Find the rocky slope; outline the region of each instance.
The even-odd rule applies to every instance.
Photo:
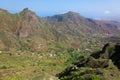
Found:
[[[64,71],[57,75],[61,80],[119,80],[120,78],[119,74],[120,76],[119,68],[120,70],[120,62],[119,64],[120,58],[119,60],[120,54],[120,44],[106,44],[103,48],[102,50],[92,54],[92,55],[86,58],[84,57],[80,57],[77,61],[73,63],[75,65],[73,66],[68,68]]]
[[[116,33],[120,33],[120,31],[118,29],[119,26],[115,24],[105,21],[94,20],[92,19],[86,18],[80,15],[78,14],[80,13],[77,13],[69,11],[68,13],[56,15],[51,17],[46,17],[45,20],[49,23],[51,24],[60,31],[70,35],[80,36],[82,32],[82,36],[85,35],[83,36],[88,35],[96,35],[101,36],[99,35],[106,36],[112,36],[119,35]],[[65,30],[67,31],[64,31]]]
[[[9,73],[12,74],[10,73],[16,74],[17,73],[8,69],[12,69],[17,71],[19,66],[20,66],[23,71],[24,71],[23,68],[29,71],[30,70],[33,71],[27,73],[25,72],[26,73],[21,72],[20,76],[25,74],[25,75],[29,75],[31,80],[31,73],[34,75],[35,79],[38,78],[42,79],[41,78],[39,71],[46,71],[51,72],[53,73],[59,70],[58,68],[63,69],[63,66],[61,64],[65,63],[64,66],[65,68],[66,64],[65,62],[71,55],[70,61],[73,57],[72,56],[76,51],[81,53],[82,55],[86,52],[91,52],[93,48],[94,50],[100,46],[102,45],[101,38],[104,37],[119,36],[119,32],[118,25],[109,23],[104,21],[99,21],[86,18],[82,17],[78,13],[70,12],[63,14],[45,18],[44,19],[39,17],[33,12],[27,8],[24,9],[24,10],[19,13],[15,14],[12,14],[5,10],[1,9],[0,10],[0,52],[1,58],[0,63],[2,64],[0,67],[2,70],[1,74],[5,74],[9,76],[8,72]],[[65,72],[59,74],[59,78],[61,79],[65,79],[70,80],[73,78],[76,80],[80,77],[84,78],[91,79],[91,73],[92,75],[93,73],[92,78],[97,78],[106,79],[108,80],[108,77],[113,80],[117,79],[118,78],[119,80],[119,73],[118,71],[120,67],[119,62],[119,46],[117,43],[118,47],[114,47],[114,44],[111,48],[108,44],[107,46],[103,48],[103,50],[87,58],[81,57],[78,61],[74,63],[76,65],[73,67],[68,68]],[[54,79],[54,77],[50,76],[47,77],[50,79]],[[36,77],[35,73],[38,73],[37,77]],[[8,52],[8,55],[4,54]],[[13,75],[13,79],[17,79],[14,77]],[[76,58],[76,53],[74,58]],[[25,80],[28,79],[27,76]],[[115,74],[111,73],[115,72]],[[102,76],[107,75],[104,77]],[[15,53],[14,55],[12,54]],[[7,79],[10,80],[12,79]]]
[[[45,42],[49,41],[53,41],[54,42],[58,40],[58,36],[59,38],[59,40],[65,39],[65,36],[62,34],[61,34],[53,28],[52,28],[50,24],[48,24],[42,20],[42,19],[37,16],[36,15],[35,13],[31,11],[27,8],[24,9],[24,10],[17,14],[12,14],[6,11],[7,10],[2,10],[1,8],[0,13],[0,44],[1,42],[0,48],[1,50],[5,49],[14,48],[19,48],[24,47],[28,48],[32,48],[36,47],[35,48],[39,46],[39,44],[45,45],[46,47],[47,43]]]
[[[24,10],[17,14],[12,14],[5,10],[1,9],[0,10],[0,50],[9,50],[9,48],[15,48],[25,50],[29,50],[33,51],[38,50],[38,51],[47,50],[49,51],[52,48],[47,46],[54,46],[53,50],[54,49],[55,49],[57,44],[58,48],[66,48],[73,47],[80,48],[83,44],[82,43],[91,41],[93,37],[99,37],[114,36],[118,36],[119,34],[119,29],[117,29],[117,25],[113,24],[106,23],[102,21],[98,21],[90,19],[85,18],[79,15],[78,13],[72,12],[71,11],[67,13],[59,15],[56,15],[51,17],[47,17],[43,19],[39,17],[33,12],[27,8],[24,9]]]

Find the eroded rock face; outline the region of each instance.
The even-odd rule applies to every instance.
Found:
[[[81,76],[82,78],[84,75],[84,79],[87,80],[92,80],[93,78],[93,76],[101,80],[115,80],[120,78],[120,73],[118,69],[120,69],[120,44],[109,44],[109,43],[105,45],[102,50],[95,53],[91,55],[87,58],[81,57],[75,62],[74,63],[73,62],[74,66],[68,68],[64,71],[59,74],[58,73],[58,77],[62,80],[73,80],[71,79],[78,80],[82,80]],[[105,76],[106,75],[108,76]]]

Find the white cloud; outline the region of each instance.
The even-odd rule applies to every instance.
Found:
[[[108,10],[107,10],[103,12],[105,13],[103,14],[110,14],[112,12]]]

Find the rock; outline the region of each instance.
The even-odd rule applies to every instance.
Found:
[[[116,80],[120,79],[120,73],[118,69],[120,69],[120,46],[119,42],[118,44],[111,44],[107,43],[103,48],[102,50],[95,53],[93,53],[93,54],[86,58],[82,56],[75,62],[74,63],[73,62],[74,66],[68,68],[64,71],[60,73],[57,75],[59,79],[64,80],[84,80],[82,79],[87,80]]]
[[[114,50],[114,54],[111,55],[113,56],[110,56],[110,58],[116,66],[120,69],[120,44],[116,44]]]
[[[85,66],[83,65],[87,62],[88,58],[84,58],[82,55],[80,58],[79,56],[79,59],[75,62],[73,64],[78,66],[79,67]]]
[[[89,57],[87,61],[84,65],[85,67],[98,68],[105,68],[109,66],[109,60],[107,59],[95,59],[91,57],[90,58]]]
[[[98,68],[104,68],[109,66],[109,59],[96,59],[92,57],[86,58],[80,57],[82,58],[78,61],[72,64],[77,65],[77,67],[85,67]]]
[[[120,43],[115,44],[111,44],[107,43],[103,48],[102,51],[98,51],[98,52],[91,55],[93,57],[97,59],[99,58],[104,59],[111,59],[116,66],[120,69]]]

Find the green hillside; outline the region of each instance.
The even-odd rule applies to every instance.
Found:
[[[66,68],[70,66],[74,66],[72,63],[76,60],[81,56],[88,57],[94,52],[98,51],[105,43],[110,42],[117,42],[112,39],[114,39],[118,38],[118,43],[119,41],[119,35],[120,31],[118,28],[119,25],[114,24],[106,21],[101,21],[85,18],[77,13],[71,11],[67,13],[43,18],[39,17],[33,12],[27,8],[18,13],[12,14],[5,10],[1,9],[0,10],[0,80],[59,80],[55,75],[61,72]],[[65,79],[69,80],[67,76]],[[93,75],[94,78],[97,75]],[[95,60],[97,59],[93,59],[93,61]],[[78,73],[74,73],[72,74],[76,74]]]

